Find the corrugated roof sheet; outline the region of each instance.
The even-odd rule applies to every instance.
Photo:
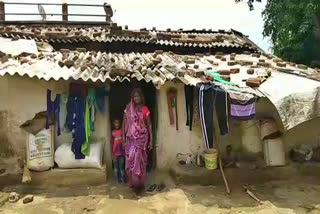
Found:
[[[291,63],[284,62],[269,55],[252,54],[245,52],[242,54],[230,54],[226,55],[221,53],[214,55],[205,55],[201,54],[193,55],[180,55],[159,51],[152,53],[133,53],[127,54],[87,51],[83,48],[76,51],[64,50],[52,52],[47,52],[43,51],[38,54],[29,54],[23,53],[18,56],[8,55],[4,53],[0,53],[0,75],[27,75],[31,77],[48,80],[52,79],[57,80],[62,79],[66,80],[70,79],[87,81],[90,80],[94,82],[99,81],[104,82],[109,81],[130,81],[131,79],[144,80],[147,82],[152,82],[158,89],[167,81],[177,80],[181,81],[185,84],[192,85],[205,81],[205,71],[218,71],[223,77],[229,80],[237,86],[225,86],[228,88],[240,89],[250,93],[258,94],[256,91],[246,86],[246,80],[250,78],[256,78],[267,79],[270,74],[275,71],[281,71],[319,80],[320,76],[317,70]],[[231,75],[223,75],[227,73]]]
[[[185,31],[181,30],[175,31],[162,31],[141,29],[139,30],[124,30],[120,27],[116,26],[79,26],[57,25],[29,25],[0,25],[0,36],[8,38],[21,39],[33,39],[38,42],[62,43],[93,42],[108,42],[110,43],[115,41],[128,42],[133,42],[166,46],[187,47],[202,47],[206,48],[219,47],[243,48],[257,50],[257,46],[240,33],[235,33],[233,30],[227,31],[222,30],[218,31]]]

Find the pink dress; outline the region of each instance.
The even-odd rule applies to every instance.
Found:
[[[125,128],[126,144],[125,152],[126,156],[126,171],[130,187],[144,187],[146,176],[147,154],[147,148],[148,144],[149,136],[147,125],[147,117],[151,114],[147,106],[140,107],[136,105],[131,101],[127,106],[125,110],[126,124]]]

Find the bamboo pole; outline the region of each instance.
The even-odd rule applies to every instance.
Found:
[[[221,155],[221,148],[218,141],[216,136],[216,132],[214,127],[215,127],[213,123],[213,132],[215,140],[217,147],[218,152],[219,166],[220,171],[225,185],[226,191],[226,192],[229,196],[231,192],[229,186],[229,185],[224,172],[221,156],[220,153]]]

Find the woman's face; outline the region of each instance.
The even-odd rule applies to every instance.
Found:
[[[141,104],[142,103],[142,99],[141,95],[137,92],[136,91],[133,95],[133,101],[137,104]]]

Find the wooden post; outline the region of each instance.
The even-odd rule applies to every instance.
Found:
[[[62,20],[64,21],[68,21],[68,4],[67,3],[63,3],[62,6],[62,12],[63,16],[62,14]]]
[[[5,3],[1,1],[0,2],[0,21],[5,21]]]

